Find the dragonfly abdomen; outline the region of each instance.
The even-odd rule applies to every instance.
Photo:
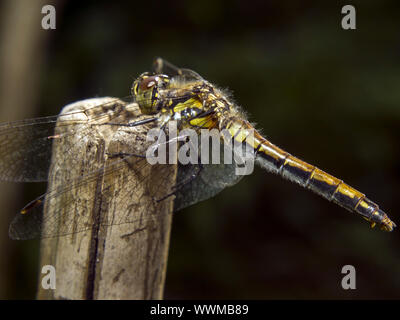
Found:
[[[356,212],[372,223],[373,227],[377,222],[385,231],[392,231],[395,225],[379,207],[379,206],[370,200],[363,194],[345,183],[341,180],[301,160],[286,153],[285,157],[279,168],[277,168],[277,173],[283,177],[302,186],[311,190],[325,198],[352,212]],[[266,154],[265,152],[259,152],[260,157],[264,158]],[[266,157],[270,156],[269,151]]]
[[[379,207],[379,206],[370,200],[362,193],[340,180],[316,167],[304,162],[301,160],[289,155],[282,166],[279,173],[285,178],[298,183],[302,186],[311,190],[325,198],[352,212],[355,212],[361,215],[367,220],[371,222],[373,227],[377,222],[385,231],[391,231],[395,225]]]
[[[240,142],[246,142],[256,151],[258,163],[266,169],[302,186],[311,190],[325,198],[352,212],[356,212],[372,223],[373,227],[377,222],[383,230],[390,231],[396,226],[379,207],[379,206],[370,200],[362,193],[351,187],[339,179],[291,155],[270,142],[258,133],[249,122],[241,119],[233,119],[225,125],[234,139]]]

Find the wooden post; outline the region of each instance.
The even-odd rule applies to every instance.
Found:
[[[74,185],[74,181],[81,176],[97,170],[91,180],[62,194],[62,200],[46,199],[44,210],[45,217],[66,207],[61,225],[70,225],[73,231],[79,218],[95,222],[95,227],[87,231],[75,233],[60,237],[43,239],[41,243],[41,261],[39,271],[45,265],[53,265],[56,271],[56,290],[43,289],[41,283],[43,275],[39,275],[38,299],[162,299],[166,270],[173,205],[173,196],[157,203],[152,197],[162,194],[160,181],[168,177],[169,181],[164,182],[173,184],[176,178],[176,166],[156,165],[137,166],[138,158],[134,156],[126,160],[117,161],[108,157],[120,152],[142,154],[145,146],[147,128],[143,126],[125,127],[106,125],[92,125],[89,130],[81,130],[75,126],[75,132],[62,139],[57,139],[57,134],[62,134],[67,126],[63,126],[56,130],[53,147],[53,158],[49,176],[48,190],[56,190],[63,186]],[[138,113],[136,104],[128,104],[114,98],[99,98],[80,101],[65,108],[62,114],[73,111],[87,110],[94,106],[108,102],[115,106],[121,106]],[[106,174],[102,170],[104,165],[109,168],[111,162],[119,164],[118,169]],[[44,232],[55,227],[44,224]],[[126,221],[128,214],[130,223],[113,224]],[[105,221],[112,225],[104,228]],[[102,122],[109,122],[104,117]],[[144,176],[149,177],[142,181]]]

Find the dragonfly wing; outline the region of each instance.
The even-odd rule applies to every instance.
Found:
[[[227,187],[231,186],[239,182],[243,176],[237,174],[237,165],[234,158],[228,156],[232,161],[225,160],[225,151],[232,152],[229,147],[226,151],[225,146],[219,132],[213,130],[209,132],[209,138],[204,141],[200,138],[197,155],[201,155],[198,160],[199,164],[186,164],[188,165],[179,164],[178,168],[176,198],[173,210],[177,211],[199,202],[209,199],[217,194]],[[206,144],[205,148],[209,150],[208,154],[208,158],[204,159],[205,154],[202,154],[203,148],[201,144],[205,142]],[[197,147],[192,144],[192,148]],[[201,122],[198,126],[202,127]]]
[[[152,166],[144,159],[133,156],[129,156],[109,164],[103,169],[97,170],[72,181],[67,187],[59,187],[51,190],[26,206],[26,213],[20,213],[16,215],[9,228],[9,234],[12,239],[20,240],[55,237],[68,235],[95,229],[101,226],[106,227],[125,224],[134,224],[145,225],[149,220],[161,218],[158,209],[160,205],[157,200],[172,192],[174,173],[172,165],[160,165]],[[141,209],[145,208],[145,213],[137,214]],[[97,191],[101,184],[101,192]],[[152,179],[155,174],[158,179]]]
[[[52,141],[49,137],[53,135],[55,125],[57,117],[36,119],[4,124],[0,125],[0,180],[7,181],[47,181],[47,174],[50,164],[50,160]]]
[[[183,185],[175,193],[176,198],[174,205],[174,211],[178,211],[197,203],[208,199],[216,195],[227,187],[231,186],[239,182],[243,176],[237,175],[236,172],[236,164],[222,164],[205,164],[201,166],[197,165],[179,165],[178,168],[177,185]]]
[[[33,201],[26,206],[26,213],[21,213],[25,210],[21,210],[21,212],[15,216],[9,227],[9,237],[14,240],[24,240],[31,239],[40,238],[41,234],[41,230],[43,221],[43,203],[45,195],[44,194]]]
[[[204,81],[204,79],[196,72],[192,70],[183,68],[179,68],[175,66],[169,62],[161,58],[156,58],[153,64],[153,69],[156,75],[157,74],[165,74],[171,77],[179,77],[183,78],[184,81],[188,81],[199,80]]]
[[[113,120],[113,116],[110,111],[115,109],[115,105],[122,105],[120,100],[113,98],[109,98],[108,102],[104,105],[104,100],[96,105],[94,104],[90,111],[85,114],[81,111],[69,112],[55,116],[39,118],[0,124],[0,180],[6,181],[27,182],[32,182],[47,181],[48,171],[50,166],[52,147],[54,140],[61,142],[71,136],[79,133],[84,137],[90,129],[90,123]],[[55,132],[56,122],[58,127],[63,129],[61,135]],[[65,155],[67,157],[71,154],[67,152]],[[77,122],[76,119],[82,119]]]
[[[122,126],[93,126],[90,131],[80,131],[75,135],[71,135],[60,144],[55,142],[52,162],[49,177],[49,188],[46,194],[26,206],[12,221],[9,231],[10,238],[17,239],[46,238],[67,235],[98,228],[131,223],[133,226],[144,225],[157,218],[165,211],[161,209],[172,201],[172,196],[161,203],[156,201],[172,193],[175,182],[174,170],[177,166],[169,165],[151,165],[143,155],[147,148],[145,134],[149,129],[149,124],[145,126],[130,127]],[[71,156],[66,156],[64,150],[66,143]],[[84,132],[85,136],[80,135]]]

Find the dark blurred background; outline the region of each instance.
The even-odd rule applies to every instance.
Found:
[[[233,91],[236,101],[249,113],[249,117],[271,141],[297,156],[344,180],[379,204],[396,222],[400,222],[400,207],[397,194],[400,190],[400,11],[395,1],[306,1],[230,1],[152,2],[8,0],[0,4],[1,30],[0,37],[0,121],[57,114],[64,105],[81,99],[99,96],[123,97],[129,94],[131,82],[142,72],[150,69],[153,57],[160,56],[179,66],[193,69],[213,83]],[[166,299],[202,298],[207,299],[379,299],[400,298],[400,230],[388,233],[370,227],[363,219],[299,187],[257,168],[253,175],[246,177],[237,185],[224,191],[214,198],[177,213],[174,219],[165,291]],[[38,279],[38,241],[15,242],[7,239],[7,228],[13,214],[45,190],[46,185],[2,183],[0,191],[0,298],[34,298]],[[54,4],[57,11],[56,30],[41,30],[41,9],[44,4]],[[357,290],[341,289],[342,267],[347,264],[355,266],[357,274]],[[356,7],[356,30],[342,30],[341,7],[350,3]]]

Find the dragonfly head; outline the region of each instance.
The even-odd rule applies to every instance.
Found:
[[[159,74],[156,75],[147,73],[144,73],[138,77],[133,84],[132,89],[132,93],[141,110],[142,114],[155,114],[160,111],[161,105],[159,102],[159,90],[165,88],[168,83],[169,83],[170,79],[167,75]]]

